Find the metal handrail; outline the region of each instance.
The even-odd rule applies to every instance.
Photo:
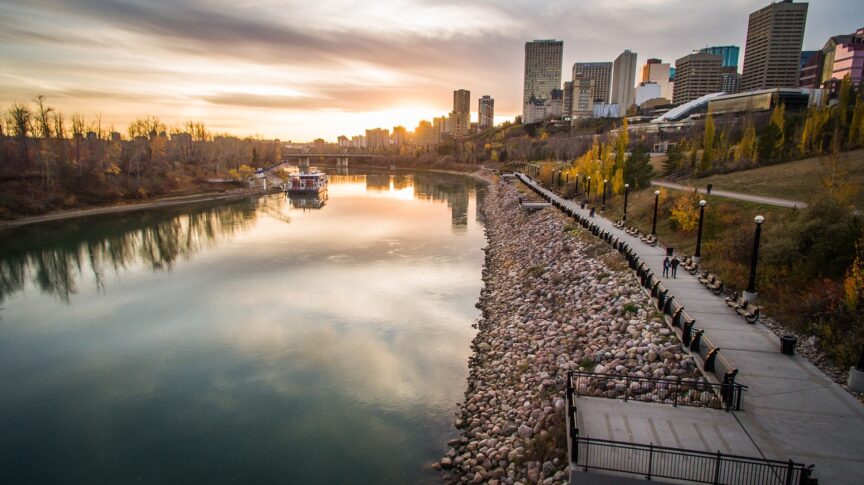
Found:
[[[676,406],[710,407],[708,408],[739,411],[743,394],[748,387],[732,382],[717,384],[702,380],[681,379],[676,376],[668,376],[663,378],[628,376],[623,376],[614,374],[574,371],[568,374],[568,390],[578,396],[585,396],[670,404]]]
[[[731,408],[740,409],[743,392],[733,392],[729,386],[741,386],[733,383],[738,371],[728,361],[717,346],[713,345],[703,330],[694,327],[695,319],[687,313],[665,286],[653,274],[647,266],[643,269],[643,263],[627,243],[613,236],[611,232],[601,228],[598,224],[572,211],[565,210],[574,216],[579,223],[593,234],[604,240],[624,255],[630,268],[635,270],[643,286],[650,289],[651,296],[657,299],[658,310],[672,318],[672,327],[682,327],[682,344],[692,352],[698,353],[703,361],[703,370],[713,373],[722,380],[720,397],[727,405],[727,410]],[[537,184],[522,174],[516,175],[532,189],[532,190],[553,203],[557,207],[564,209],[563,205],[542,189]]]
[[[641,475],[648,479],[661,478],[711,484],[788,485],[807,485],[816,483],[811,477],[813,467],[790,460],[786,462],[758,457],[748,457],[718,452],[714,453],[648,444],[639,444],[577,436],[571,438],[578,453],[573,463],[584,470],[597,469]]]

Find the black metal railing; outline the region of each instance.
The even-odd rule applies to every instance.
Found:
[[[811,477],[812,467],[791,461],[787,462],[725,454],[718,452],[712,453],[660,446],[629,443],[576,436],[573,445],[577,449],[575,465],[585,471],[593,469],[628,473],[643,476],[648,480],[662,478],[709,484],[788,485],[806,485],[816,483]]]
[[[672,329],[680,329],[680,338],[685,349],[701,358],[703,372],[712,374],[723,384],[713,384],[724,390],[719,395],[723,401],[726,410],[740,410],[743,392],[734,392],[735,380],[738,370],[731,365],[722,353],[721,349],[712,343],[705,334],[704,330],[696,327],[694,318],[689,315],[665,286],[661,282],[628,244],[590,219],[568,208],[558,200],[552,196],[550,192],[541,188],[529,178],[521,174],[516,175],[538,194],[548,200],[571,217],[585,229],[610,244],[612,248],[618,250],[627,261],[629,267],[634,270],[641,285],[649,291],[652,298],[656,299],[657,310],[670,317]]]
[[[581,436],[578,424],[578,411],[576,403],[577,389],[573,382],[573,375],[568,375],[566,398],[566,423],[568,439],[568,456],[572,469],[592,470],[602,470],[639,475],[648,479],[661,478],[711,484],[794,485],[815,485],[819,482],[811,477],[813,468],[790,460],[786,462],[761,458],[700,451],[599,439]]]
[[[747,387],[733,382],[719,384],[714,384],[703,379],[681,378],[677,376],[669,376],[662,378],[630,376],[573,371],[568,376],[568,384],[575,396],[585,396],[670,404],[674,406],[689,406],[728,410],[739,410],[742,396]]]

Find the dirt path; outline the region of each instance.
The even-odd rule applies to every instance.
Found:
[[[800,209],[806,208],[808,204],[802,201],[790,200],[764,196],[746,194],[715,189],[711,191],[711,195],[720,197],[740,200],[782,207]],[[703,195],[707,192],[705,188],[697,188],[692,186],[684,185],[658,180],[652,180],[651,185],[658,186],[678,190],[691,191],[695,189]]]

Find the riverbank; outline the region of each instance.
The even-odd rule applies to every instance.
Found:
[[[573,224],[557,210],[549,209],[529,214],[521,209],[518,199],[520,194],[515,186],[497,180],[490,185],[482,206],[488,242],[479,307],[483,313],[473,345],[474,355],[470,358],[467,390],[455,423],[462,435],[448,443],[451,448],[435,467],[442,470],[442,478],[449,483],[490,483],[494,484],[563,483],[568,482],[564,417],[564,383],[568,370],[611,372],[623,375],[699,377],[694,361],[683,352],[620,255],[603,242]]]
[[[245,190],[216,193],[207,193],[185,196],[162,198],[146,202],[71,210],[55,212],[38,216],[25,217],[6,221],[0,221],[0,230],[9,229],[31,224],[92,216],[168,207],[187,204],[238,199],[261,193]]]

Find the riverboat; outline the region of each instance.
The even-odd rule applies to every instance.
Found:
[[[307,173],[300,173],[290,174],[289,178],[287,183],[282,184],[282,189],[289,194],[319,194],[327,190],[329,180],[327,174],[317,171],[312,171]]]

